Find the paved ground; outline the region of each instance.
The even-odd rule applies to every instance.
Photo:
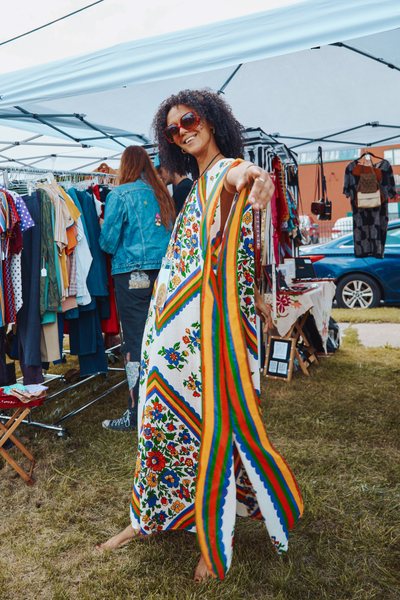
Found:
[[[396,323],[364,323],[360,324],[346,323],[341,323],[339,324],[342,334],[349,326],[357,330],[359,339],[362,345],[369,347],[381,347],[387,345],[394,347],[400,347],[400,324]]]

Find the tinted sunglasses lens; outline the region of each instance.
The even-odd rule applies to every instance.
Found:
[[[179,128],[177,125],[173,124],[172,124],[167,127],[166,127],[164,131],[167,139],[168,141],[173,142],[173,138],[179,133]]]
[[[189,130],[193,129],[198,125],[200,120],[197,114],[196,114],[192,112],[187,112],[189,113],[184,114],[181,119],[181,126],[187,130]]]

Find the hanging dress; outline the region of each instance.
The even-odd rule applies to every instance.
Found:
[[[259,405],[259,371],[254,294],[254,265],[251,205],[247,202],[246,191],[242,193],[230,212],[225,232],[221,234],[220,196],[225,175],[231,166],[237,164],[233,159],[224,159],[215,164],[194,186],[176,222],[166,256],[168,261],[161,270],[155,286],[143,340],[139,401],[139,439],[131,506],[131,525],[145,534],[166,530],[183,529],[197,532],[201,550],[208,566],[215,576],[223,579],[231,561],[233,532],[236,514],[264,520],[271,538],[279,553],[287,549],[288,533],[302,512],[302,498],[290,469],[269,442],[261,420]]]
[[[358,208],[357,203],[357,188],[360,176],[363,173],[371,171],[371,166],[360,164],[357,159],[347,165],[345,172],[343,193],[350,199],[353,216],[353,227],[354,253],[356,257],[367,257],[372,256],[376,258],[383,258],[386,240],[388,223],[388,202],[390,198],[395,198],[396,194],[395,184],[392,167],[387,160],[383,160],[373,165],[373,169],[378,182],[381,193],[382,201],[380,206],[372,209]]]

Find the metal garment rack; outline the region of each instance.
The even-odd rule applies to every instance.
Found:
[[[64,437],[69,433],[64,425],[66,421],[79,414],[111,393],[123,385],[126,385],[126,375],[122,380],[109,387],[103,392],[95,398],[63,415],[55,421],[51,423],[36,421],[31,417],[37,408],[33,408],[27,419],[21,421],[27,425],[56,432],[59,437]],[[22,168],[16,167],[0,168],[0,173],[3,173],[4,184],[8,183],[7,173],[21,173],[30,174],[36,176],[45,175],[51,173],[56,177],[67,177],[77,182],[92,177],[100,177],[113,180],[116,176],[113,174],[98,172],[90,172],[53,171],[38,169],[26,168]],[[107,373],[98,372],[83,378],[76,382],[66,386],[61,389],[49,394],[44,405],[46,405],[52,400],[57,399],[68,392],[81,386],[93,380],[101,375],[106,379]],[[44,384],[50,383],[55,381],[66,382],[64,375],[60,375],[48,373],[44,375]],[[107,356],[112,356],[114,350],[119,348],[121,344],[111,347],[105,351]],[[125,372],[125,368],[113,367],[108,367],[108,372]],[[6,421],[10,419],[9,415],[0,414],[0,420]]]
[[[122,380],[109,387],[103,392],[95,398],[63,415],[55,421],[50,423],[34,420],[31,413],[35,411],[36,407],[32,408],[31,412],[27,419],[23,420],[22,423],[31,426],[56,432],[58,436],[63,438],[68,435],[68,431],[64,425],[65,422],[84,411],[104,398],[109,394],[126,384],[127,380],[125,376]],[[70,391],[93,380],[101,375],[106,379],[107,373],[98,372],[88,376],[57,391],[47,396],[45,403],[37,409],[47,405],[50,401],[58,398]],[[44,376],[44,385],[53,381],[65,381],[64,375],[55,375],[49,374]],[[125,368],[109,367],[107,372],[125,372]],[[0,420],[6,421],[12,417],[4,414],[0,414]],[[110,351],[107,349],[106,354]]]
[[[32,176],[32,181],[37,180],[41,175],[44,179],[48,175],[53,175],[58,180],[66,179],[72,183],[77,183],[82,182],[91,178],[101,178],[105,182],[114,182],[117,176],[116,174],[95,171],[87,172],[82,171],[60,170],[39,169],[35,168],[15,166],[9,166],[7,167],[0,167],[0,173],[3,177],[3,181],[5,188],[10,182],[10,174],[16,175],[20,174],[26,176],[26,181],[29,181],[29,176]]]

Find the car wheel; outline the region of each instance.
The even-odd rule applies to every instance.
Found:
[[[360,274],[354,274],[352,275],[348,275],[339,281],[337,288],[336,297],[338,306],[342,308],[370,308],[378,306],[381,298],[381,293],[378,285],[375,280],[366,275]]]

